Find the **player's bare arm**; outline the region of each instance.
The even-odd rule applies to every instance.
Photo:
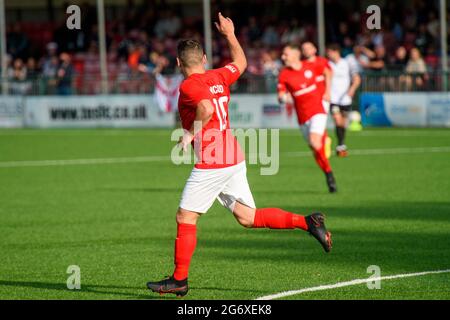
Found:
[[[325,93],[323,97],[324,100],[329,102],[331,99],[331,84],[332,74],[333,74],[331,69],[327,68],[326,67],[324,71],[325,83]]]
[[[354,74],[352,77],[352,82],[347,94],[351,97],[353,98],[357,90],[361,83],[361,78],[359,74]]]
[[[235,35],[235,30],[233,22],[230,18],[224,16],[219,12],[218,16],[219,22],[214,22],[218,30],[225,38],[227,40],[233,62],[234,65],[238,68],[241,76],[245,70],[247,66],[247,60],[244,52],[238,40]]]
[[[195,134],[196,134],[195,129],[195,123],[201,122],[203,127],[209,122],[214,112],[214,107],[210,100],[204,99],[199,102],[196,109],[196,117],[193,125],[188,132],[187,130],[184,135],[180,139],[178,143],[181,148],[182,148],[184,152],[187,152],[187,148],[194,138]]]

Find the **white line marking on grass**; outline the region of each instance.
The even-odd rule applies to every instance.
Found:
[[[450,146],[446,146],[442,147],[430,147],[408,148],[396,148],[374,149],[349,149],[349,156],[356,155],[379,155],[400,154],[404,154],[427,153],[441,153],[450,152]],[[301,157],[306,156],[310,156],[311,152],[290,152],[282,153],[288,156],[297,156]]]
[[[82,159],[62,160],[47,160],[25,161],[18,161],[0,162],[0,168],[17,167],[23,167],[46,166],[57,166],[80,165],[105,164],[132,163],[148,162],[161,161],[169,161],[171,157],[167,156],[145,156],[141,157],[135,157],[113,158]]]
[[[271,300],[304,293],[308,292],[312,292],[332,289],[363,284],[369,282],[395,279],[422,276],[432,274],[450,273],[450,268],[445,270],[427,271],[423,272],[402,274],[388,276],[365,278],[367,279],[357,279],[349,281],[328,285],[324,285],[296,290],[287,291],[271,295],[263,296],[256,299],[257,300]]]
[[[380,130],[372,131],[351,132],[351,138],[358,137],[417,137],[450,137],[450,130],[423,131],[417,130],[419,131],[410,130],[412,131],[402,131]],[[299,136],[299,131],[293,129],[288,131],[281,131],[279,136]]]
[[[143,163],[147,162],[170,161],[170,156],[143,156],[141,157],[104,158],[82,159],[56,160],[4,161],[6,162],[0,162],[0,168],[25,167],[56,166],[85,165],[110,164]],[[445,146],[443,147],[433,147],[411,148],[398,148],[376,149],[353,149],[349,150],[350,156],[357,155],[384,155],[399,154],[432,153],[443,153],[450,152],[450,146]],[[300,152],[283,152],[281,155],[297,157],[311,157],[311,151],[302,151]]]

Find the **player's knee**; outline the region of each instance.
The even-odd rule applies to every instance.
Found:
[[[181,208],[179,208],[176,214],[176,220],[177,224],[196,224],[199,214],[185,210]]]
[[[248,217],[241,217],[237,219],[240,225],[246,228],[252,228],[253,226],[254,221]]]
[[[322,142],[320,141],[314,140],[316,139],[311,139],[310,142],[310,146],[313,151],[319,152],[321,150],[322,146]]]
[[[252,209],[239,204],[238,203],[235,207],[233,214],[240,225],[246,228],[252,228],[254,223],[255,213],[255,209]]]

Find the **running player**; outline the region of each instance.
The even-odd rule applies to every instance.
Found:
[[[279,74],[278,95],[280,103],[285,103],[290,95],[293,97],[298,119],[300,125],[305,139],[308,143],[313,152],[316,162],[325,174],[329,192],[333,193],[337,191],[335,179],[325,151],[327,112],[322,102],[323,93],[317,90],[316,79],[317,75],[315,70],[312,66],[301,61],[301,52],[299,47],[295,44],[288,44],[283,50],[281,59],[286,67]]]
[[[327,59],[323,57],[317,55],[317,49],[315,45],[311,42],[304,42],[301,47],[302,49],[302,54],[304,58],[303,62],[304,62],[306,66],[314,68],[316,75],[316,79],[317,89],[320,95],[322,95],[324,104],[327,112],[329,111],[330,99],[330,93],[331,84],[332,72],[331,68]]]
[[[347,147],[345,144],[345,135],[348,115],[351,110],[352,100],[361,82],[360,76],[356,68],[351,65],[347,59],[341,57],[340,46],[337,44],[330,44],[327,48],[327,55],[331,61],[330,64],[333,71],[333,75],[331,83],[331,111],[336,127],[336,134],[338,142],[336,149],[336,152],[339,157],[346,157],[348,154]]]
[[[331,84],[332,72],[331,68],[327,59],[323,57],[317,55],[317,47],[311,42],[307,41],[302,44],[302,55],[304,59],[303,62],[308,66],[312,67],[315,71],[317,75],[316,78],[316,82],[319,93],[323,96],[322,102],[324,106],[327,113],[329,113],[330,105],[330,90]],[[331,147],[332,141],[325,129],[325,150],[327,158],[330,158],[331,154]]]
[[[206,71],[204,67],[207,61],[200,43],[194,40],[183,40],[178,45],[178,64],[185,78],[180,88],[179,109],[181,120],[185,133],[179,144],[185,150],[192,143],[196,154],[199,159],[186,183],[176,216],[177,226],[177,234],[174,259],[175,269],[171,277],[159,281],[146,283],[149,289],[160,294],[169,293],[184,296],[188,291],[188,270],[196,245],[196,225],[199,217],[208,211],[216,199],[224,206],[230,210],[241,225],[250,228],[292,229],[297,228],[307,231],[319,241],[327,253],[331,250],[331,234],[326,230],[323,213],[314,213],[306,217],[276,208],[256,209],[246,176],[246,166],[243,154],[236,139],[230,132],[228,112],[228,103],[230,96],[230,85],[235,82],[244,71],[247,65],[246,57],[235,35],[233,22],[219,13],[217,28],[227,41],[233,62],[222,68]],[[195,130],[199,123],[201,130]]]

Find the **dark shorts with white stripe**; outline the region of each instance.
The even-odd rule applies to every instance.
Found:
[[[332,114],[341,113],[345,115],[346,115],[351,111],[352,107],[351,105],[344,105],[332,104],[331,103],[330,108]]]

